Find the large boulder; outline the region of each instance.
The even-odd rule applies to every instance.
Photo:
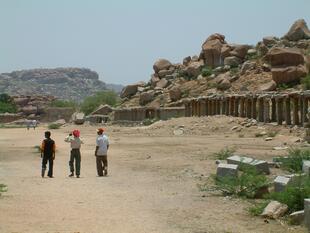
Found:
[[[172,64],[171,63],[171,62],[165,59],[160,59],[158,60],[154,63],[153,68],[155,72],[156,73],[157,73],[161,70],[165,70],[164,69],[168,70]]]
[[[201,73],[201,70],[204,65],[203,62],[199,61],[195,61],[197,62],[192,62],[186,67],[185,71],[189,76],[196,77]]]
[[[244,59],[247,54],[247,52],[250,48],[250,46],[246,45],[235,45],[233,50],[230,53],[231,56],[235,56],[241,59]]]
[[[24,114],[27,115],[36,114],[38,110],[38,108],[36,106],[28,105],[26,106],[21,109]]]
[[[270,49],[268,53],[266,54],[265,58],[271,65],[272,66],[284,66],[282,65],[289,66],[293,66],[297,65],[304,64],[304,58],[303,54],[299,51],[291,48],[282,48],[277,47]]]
[[[155,74],[154,73],[151,77],[150,82],[151,86],[153,87],[157,86],[156,85],[160,80],[160,78]]]
[[[278,218],[283,216],[287,211],[288,210],[288,206],[277,201],[271,201],[266,207],[261,215],[262,216],[268,218],[274,219],[278,219]]]
[[[156,87],[162,88],[166,88],[169,84],[169,81],[167,79],[163,78],[158,82],[157,81]]]
[[[301,78],[306,76],[307,74],[307,70],[305,66],[301,65],[297,66],[291,66],[285,67],[273,68],[271,69],[272,75],[273,80],[278,84],[297,82],[299,82]]]
[[[16,97],[18,98],[14,98],[14,100],[13,100],[16,105],[23,106],[27,105],[30,100],[29,98],[25,97]]]
[[[264,45],[267,45],[265,46],[270,47],[277,43],[278,40],[279,39],[273,36],[266,36],[268,37],[264,37],[263,40]]]
[[[139,104],[142,105],[144,105],[152,101],[154,97],[154,92],[152,91],[148,91],[150,92],[145,92],[140,94],[139,100]]]
[[[262,91],[273,91],[275,90],[277,86],[276,82],[272,80],[273,81],[271,81],[260,86],[259,90]]]
[[[310,31],[308,28],[306,23],[304,19],[299,19],[292,25],[288,32],[284,37],[285,38],[292,41],[297,41],[303,39],[310,39]]]
[[[72,115],[72,119],[74,123],[80,125],[80,124],[84,124],[85,120],[85,114],[81,112],[77,112]]]
[[[202,46],[202,50],[203,56],[207,65],[213,68],[221,65],[222,63],[221,55],[221,51],[223,44],[226,44],[225,40],[225,36],[217,33],[208,37],[206,41],[204,42]]]
[[[224,65],[227,65],[231,67],[238,67],[238,65],[242,63],[242,60],[240,58],[233,56],[228,56],[230,57],[226,57],[224,60]]]
[[[231,82],[229,81],[230,77],[230,73],[228,72],[221,74],[216,77],[215,81],[217,85],[217,89],[225,91],[223,90],[225,90],[229,89],[231,86]]]
[[[121,98],[124,98],[129,97],[136,94],[138,90],[138,86],[139,88],[140,84],[131,84],[133,85],[128,85],[122,89],[122,91],[120,95]]]
[[[169,94],[170,98],[173,102],[178,101],[180,98],[181,100],[182,94],[182,93],[179,87],[175,86],[169,90]]]

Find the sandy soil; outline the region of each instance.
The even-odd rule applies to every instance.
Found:
[[[270,160],[273,156],[285,153],[284,151],[274,151],[271,147],[286,144],[293,144],[299,132],[289,135],[289,129],[283,128],[273,141],[266,142],[261,138],[255,138],[254,133],[264,128],[253,127],[245,128],[240,133],[229,130],[239,122],[227,117],[207,117],[203,118],[183,118],[157,123],[148,127],[130,127],[108,126],[107,130],[111,143],[109,154],[109,167],[110,173],[108,177],[96,177],[94,150],[96,133],[94,126],[78,126],[85,141],[82,150],[82,167],[80,179],[66,177],[68,173],[69,145],[62,141],[74,126],[68,126],[51,132],[57,144],[57,151],[54,169],[55,178],[40,178],[40,156],[33,147],[40,144],[45,128],[40,126],[37,130],[13,129],[0,129],[0,183],[8,184],[8,191],[0,199],[0,232],[7,233],[57,233],[174,233],[239,232],[247,233],[252,232],[307,232],[303,227],[291,227],[280,221],[271,220],[267,224],[261,217],[251,217],[246,210],[250,205],[246,200],[232,199],[201,192],[196,185],[205,181],[216,169],[213,153],[227,146],[234,146],[239,153]],[[173,130],[181,125],[184,126],[184,135],[174,137]],[[274,169],[271,178],[280,171]]]

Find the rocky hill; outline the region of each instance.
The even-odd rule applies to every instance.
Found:
[[[309,74],[310,64],[310,32],[305,21],[301,19],[296,21],[282,38],[278,38],[274,36],[269,36],[265,37],[254,46],[250,45],[235,44],[231,44],[226,41],[224,35],[217,33],[209,36],[202,45],[199,55],[189,56],[184,58],[182,63],[174,64],[165,59],[160,59],[154,63],[153,67],[154,73],[151,77],[148,83],[141,82],[125,87],[122,91],[121,96],[123,101],[122,106],[127,107],[140,105],[153,107],[166,106],[177,106],[182,104],[181,100],[185,98],[211,95],[215,93],[237,93],[275,91],[292,91],[296,89],[301,89],[301,79]],[[310,87],[310,76],[308,82]]]
[[[36,95],[53,96],[60,99],[79,101],[92,94],[99,91],[106,90],[107,88],[105,83],[99,80],[98,74],[90,69],[80,68],[57,68],[55,69],[36,69],[16,71],[9,73],[4,73],[0,74],[0,93],[7,93],[12,96],[23,95],[28,95],[32,96]]]

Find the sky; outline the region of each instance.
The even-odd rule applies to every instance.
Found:
[[[224,34],[227,42],[254,45],[265,36],[273,35],[279,37],[283,36],[295,20],[303,17],[310,26],[310,0],[223,0],[219,1],[211,0],[113,0],[0,0],[0,73],[10,72],[16,70],[38,68],[77,67],[89,68],[97,72],[101,80],[105,82],[124,85],[141,81],[148,81],[153,71],[152,67],[155,61],[160,58],[165,58],[174,63],[182,62],[183,58],[190,55],[199,55],[202,44],[209,35],[218,32]]]

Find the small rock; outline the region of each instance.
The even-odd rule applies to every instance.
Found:
[[[272,137],[268,137],[264,139],[266,140],[264,141],[270,141],[274,139]]]
[[[288,210],[288,206],[277,201],[271,201],[266,207],[261,215],[263,217],[265,217],[273,219],[278,219],[278,218],[283,216],[287,211]]]
[[[180,136],[184,134],[184,130],[181,128],[174,130],[173,133],[175,136]]]

